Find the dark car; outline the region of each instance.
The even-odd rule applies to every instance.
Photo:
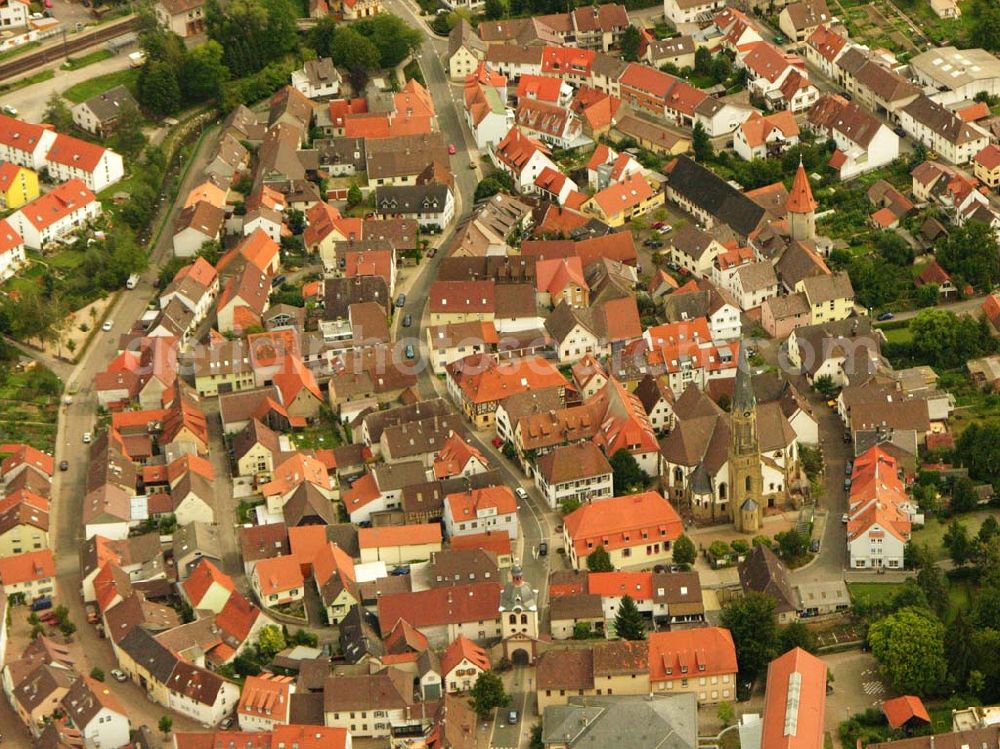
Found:
[[[405,348],[405,355],[407,359],[411,360],[415,358],[415,351],[413,345],[407,344]]]
[[[897,136],[902,137],[906,137],[906,132],[904,128],[900,126],[896,126],[893,131]]]
[[[428,258],[434,258],[437,252],[437,247],[431,247],[427,252],[426,254]]]
[[[548,552],[548,543],[543,541],[539,543],[538,552],[540,557],[547,556]]]
[[[60,470],[63,471],[67,471],[69,467],[69,464],[67,460],[62,460],[59,465]]]
[[[886,321],[890,320],[894,318],[894,313],[887,311],[882,313],[877,316],[877,321]]]
[[[818,553],[820,549],[820,543],[819,539],[813,539],[810,544],[810,551],[813,553]]]
[[[653,249],[657,249],[661,248],[665,245],[662,241],[654,239],[648,239],[643,242],[645,247]]]
[[[280,286],[285,282],[287,278],[285,274],[280,274],[272,280],[272,287],[276,288]]]
[[[397,308],[401,308],[405,306],[406,300],[406,295],[401,293],[397,297],[395,301],[395,305]]]
[[[412,326],[412,318],[411,314],[405,314],[402,321],[402,326],[407,328]]]

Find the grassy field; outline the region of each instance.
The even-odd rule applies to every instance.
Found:
[[[50,69],[39,72],[33,75],[17,79],[0,85],[0,93],[4,93],[9,92],[32,85],[54,79],[55,71]]]
[[[882,330],[888,342],[893,343],[908,343],[912,342],[912,334],[908,325],[901,327]]]
[[[106,49],[100,49],[78,58],[68,58],[64,68],[68,70],[76,70],[104,60],[113,57],[114,53],[110,50]]]
[[[64,98],[74,103],[80,103],[120,85],[124,85],[134,90],[137,77],[137,70],[129,69],[108,74],[83,81],[67,89],[63,94]]]
[[[942,544],[943,537],[951,520],[943,522],[935,518],[929,518],[923,528],[913,532],[912,539],[914,544],[927,546],[932,558],[936,560],[942,560],[948,557],[948,553]],[[971,537],[976,536],[984,519],[989,515],[997,516],[997,513],[989,511],[981,511],[958,516],[957,521],[965,527]]]
[[[902,583],[848,583],[848,589],[852,601],[863,597],[875,603],[886,601],[892,598],[902,587]]]

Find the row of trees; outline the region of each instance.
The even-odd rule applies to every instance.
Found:
[[[385,14],[340,27],[331,17],[322,18],[307,34],[305,44],[320,57],[331,57],[335,65],[348,70],[355,89],[363,87],[371,70],[395,68],[420,47],[422,39],[420,32],[407,26],[399,17]]]

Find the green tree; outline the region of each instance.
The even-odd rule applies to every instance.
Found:
[[[333,49],[333,43],[337,29],[337,21],[330,15],[321,17],[309,31],[306,36],[306,45],[315,51],[319,57],[330,57]]]
[[[157,60],[149,60],[140,70],[137,86],[138,92],[138,99],[143,108],[155,115],[162,116],[173,114],[179,109],[181,98],[180,88],[175,70],[165,62]]]
[[[799,532],[793,528],[787,531],[775,534],[775,540],[777,543],[780,556],[786,560],[793,561],[798,560],[805,556],[808,551],[809,538],[803,533]]]
[[[646,635],[644,622],[635,602],[627,593],[622,598],[615,616],[614,626],[617,636],[625,640],[634,641],[645,640]]]
[[[698,162],[706,162],[711,160],[714,155],[714,148],[709,135],[700,121],[696,122],[692,131],[692,147],[695,158]]]
[[[735,710],[731,702],[723,700],[725,701],[720,702],[717,708],[717,716],[724,726],[728,726],[735,720]]]
[[[818,377],[814,380],[813,387],[819,394],[828,399],[833,398],[837,393],[838,389],[830,375],[825,374]]]
[[[423,40],[423,36],[419,31],[408,26],[400,17],[389,14],[382,14],[356,22],[353,26],[357,32],[371,41],[378,51],[381,68],[394,68],[419,48]]]
[[[580,500],[575,498],[564,498],[560,503],[560,510],[563,515],[568,515],[580,508],[582,504]]]
[[[261,654],[268,659],[272,658],[287,646],[283,631],[277,625],[267,625],[261,630],[258,641],[258,644]]]
[[[873,654],[880,663],[889,685],[893,691],[902,694],[914,694],[921,696],[941,693],[945,685],[947,666],[944,649],[944,625],[927,610],[907,607],[872,624],[869,629],[868,640]]]
[[[488,718],[494,709],[508,705],[511,697],[506,693],[501,677],[491,669],[480,673],[470,693],[471,699],[471,705],[480,718]]]
[[[133,160],[139,156],[147,142],[143,129],[143,118],[138,108],[134,103],[127,101],[121,107],[116,125],[108,143],[112,149]]]
[[[609,461],[613,471],[613,489],[616,496],[624,495],[641,489],[648,482],[648,477],[639,465],[635,457],[626,449],[622,448],[615,452]]]
[[[221,100],[223,84],[230,79],[230,72],[224,61],[225,51],[220,43],[214,40],[209,40],[190,51],[185,58],[182,70],[181,83],[186,98],[192,101]]]
[[[779,643],[779,637],[774,598],[752,591],[745,596],[732,600],[722,609],[721,622],[723,627],[730,630],[735,645],[740,674],[747,678],[753,679],[765,671],[770,660],[775,656]]]
[[[371,41],[350,27],[341,27],[335,32],[331,54],[335,65],[342,67],[360,67],[366,70],[376,70],[379,66],[379,50]]]
[[[629,25],[623,34],[621,44],[621,51],[622,57],[625,61],[636,62],[640,59],[641,36],[638,28],[633,25]]]
[[[64,305],[58,300],[46,299],[37,286],[32,285],[21,289],[18,298],[7,296],[0,300],[0,329],[15,339],[25,342],[35,340],[45,343],[55,341],[57,337],[56,323],[65,315]]]
[[[955,689],[962,689],[968,682],[969,676],[975,664],[972,642],[974,630],[968,618],[963,611],[959,611],[950,626],[946,628],[944,637],[945,649],[948,659],[948,674]]]
[[[787,625],[781,630],[778,650],[779,654],[784,653],[797,647],[801,648],[811,653],[816,653],[818,646],[816,635],[802,622],[796,621]]]
[[[989,289],[1000,280],[1000,247],[995,233],[989,225],[975,221],[970,221],[960,226],[953,227],[944,240],[937,245],[936,258],[942,267],[954,275],[959,275],[976,288]]]
[[[43,122],[50,124],[57,130],[61,132],[68,132],[74,127],[72,112],[68,105],[58,92],[53,91],[48,98],[46,107],[43,117]]]
[[[694,543],[686,534],[682,534],[674,543],[672,554],[672,560],[674,564],[685,566],[691,566],[696,560],[696,548]]]
[[[352,181],[348,189],[347,198],[347,203],[348,207],[355,207],[361,204],[364,200],[362,192],[356,182]]]
[[[942,571],[934,564],[929,564],[920,568],[915,581],[925,595],[928,602],[939,616],[945,616],[949,606],[948,589]]]
[[[587,556],[587,569],[593,572],[610,572],[614,570],[610,556],[603,546],[599,546]]]
[[[585,622],[578,622],[574,625],[572,638],[575,640],[586,640],[591,638],[592,631],[589,623]]]
[[[242,677],[259,675],[262,669],[259,663],[246,653],[237,656],[233,662],[234,669],[237,674]]]
[[[958,316],[948,310],[933,308],[920,310],[910,322],[909,328],[912,338],[911,348],[914,358],[923,363],[944,368],[954,368],[962,366],[969,359],[990,353],[995,346],[991,338],[984,338],[979,320],[966,315]]]
[[[939,286],[935,284],[924,284],[916,289],[915,297],[916,303],[918,308],[923,308],[932,307],[937,304],[939,296]]]
[[[486,0],[484,11],[485,17],[489,20],[494,20],[503,18],[506,13],[506,7],[502,0]]]
[[[997,486],[1000,473],[1000,420],[995,419],[984,423],[971,422],[959,436],[956,442],[956,453],[962,465],[968,468],[970,477],[982,481],[988,481]]]
[[[160,732],[166,735],[171,732],[173,723],[172,718],[168,715],[163,715],[159,720],[158,725]]]
[[[950,504],[950,509],[955,513],[962,513],[969,512],[977,508],[978,500],[973,481],[965,475],[956,479],[953,486]]]
[[[890,302],[897,301],[902,286],[900,271],[905,274],[905,270],[888,268],[878,259],[868,255],[856,255],[850,262],[847,270],[859,303],[866,307],[881,308]]]
[[[95,666],[91,669],[90,676],[93,679],[102,683],[105,679],[105,675],[104,671],[100,668]]]
[[[970,41],[973,46],[980,47],[993,52],[1000,51],[1000,8],[991,0],[975,0],[972,6],[972,14],[975,20],[971,26]]]
[[[542,739],[543,731],[543,724],[540,722],[536,722],[532,727],[529,740],[529,749],[545,749],[545,745]]]
[[[946,530],[942,540],[943,546],[948,550],[950,558],[956,565],[961,566],[971,559],[973,548],[968,532],[964,524],[960,523],[957,519],[953,519]]]

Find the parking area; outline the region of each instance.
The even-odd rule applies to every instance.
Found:
[[[879,674],[877,662],[870,653],[856,650],[846,652],[821,656],[833,677],[832,685],[834,690],[828,695],[825,717],[826,729],[836,736],[837,726],[852,715],[872,707],[878,707],[888,695],[886,688]]]

